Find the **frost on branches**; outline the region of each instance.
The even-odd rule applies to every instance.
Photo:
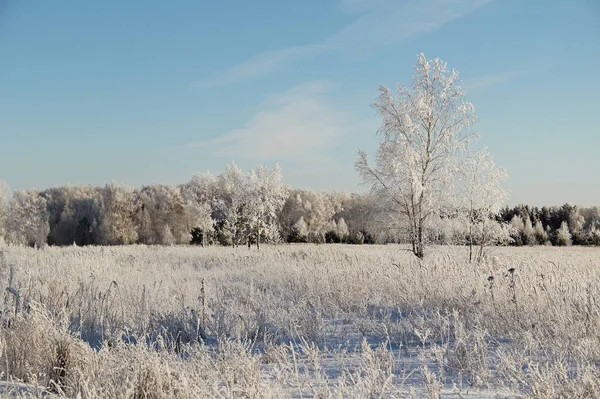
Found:
[[[139,237],[134,218],[135,212],[134,189],[122,187],[113,182],[104,187],[102,194],[102,216],[100,226],[100,242],[104,245],[125,245],[135,243]]]
[[[46,199],[40,196],[38,191],[33,189],[27,190],[19,190],[15,191],[10,202],[6,220],[6,237],[8,242],[14,245],[22,245],[34,247],[44,247],[47,243],[47,239],[49,231],[47,204]]]
[[[282,177],[280,166],[276,164],[270,170],[260,165],[245,175],[235,164],[231,164],[221,176],[219,183],[223,198],[218,207],[228,222],[234,247],[246,241],[249,247],[254,242],[259,249],[261,240],[275,242],[280,240],[280,234],[278,230],[277,215],[282,208],[289,193],[281,181]]]
[[[281,170],[277,163],[270,170],[261,165],[257,166],[256,169],[250,172],[247,177],[248,201],[248,207],[249,237],[248,244],[249,246],[252,238],[259,249],[261,239],[267,241],[279,241],[280,239],[277,222],[277,213],[282,209],[288,194],[281,181],[282,177]]]
[[[218,205],[219,209],[223,214],[228,223],[231,236],[231,242],[234,247],[239,245],[243,221],[243,215],[246,205],[245,193],[246,189],[245,185],[246,183],[245,176],[239,167],[233,163],[227,166],[225,172],[219,176],[219,184],[222,195],[222,199]]]
[[[214,233],[214,221],[212,217],[212,209],[216,204],[218,181],[216,177],[209,172],[204,173],[198,173],[194,174],[188,183],[182,186],[182,190],[186,205],[186,214],[189,215],[187,222],[188,230],[192,232],[192,242],[201,244],[204,247],[208,242],[207,237]]]
[[[355,165],[365,184],[369,184],[373,194],[380,203],[379,208],[386,214],[389,228],[401,228],[412,246],[412,252],[422,259],[428,235],[432,235],[433,221],[455,209],[459,198],[457,190],[461,176],[462,161],[469,157],[470,143],[478,137],[470,130],[478,121],[472,104],[465,99],[464,92],[458,84],[458,72],[448,69],[446,63],[439,59],[427,60],[422,53],[418,58],[411,90],[400,84],[394,93],[387,87],[380,87],[380,95],[374,106],[383,121],[379,129],[380,141],[374,166],[370,165],[365,152],[360,151]]]
[[[316,192],[308,189],[296,189],[290,191],[282,209],[279,213],[279,223],[281,227],[281,234],[284,239],[291,242],[304,242],[304,241],[316,243],[325,242],[325,237],[328,232],[335,230],[334,215],[342,210],[342,199],[339,193]],[[305,234],[300,234],[298,227],[302,227],[302,223],[298,226],[295,225],[300,222],[300,218],[306,226],[306,230]]]
[[[497,216],[507,197],[506,191],[502,188],[501,183],[505,181],[508,176],[505,170],[496,166],[486,147],[481,150],[471,154],[465,159],[461,166],[458,178],[458,200],[459,218],[463,222],[465,229],[464,235],[469,249],[469,261],[475,258],[478,262],[484,257],[486,248],[494,245],[507,244],[510,240],[510,229],[508,225],[497,221]],[[474,246],[478,247],[474,253]]]

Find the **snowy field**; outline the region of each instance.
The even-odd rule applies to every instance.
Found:
[[[3,287],[0,339],[0,376],[5,382],[0,387],[2,395],[9,390],[24,392],[26,387],[46,387],[46,397],[117,398],[341,398],[588,398],[600,396],[600,248],[499,248],[483,264],[468,264],[465,248],[432,247],[421,263],[402,246],[284,245],[260,248],[132,247],[47,248],[42,250],[8,247],[0,257],[0,283]]]

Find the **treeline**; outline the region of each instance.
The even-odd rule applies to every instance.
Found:
[[[185,244],[237,246],[242,245],[259,245],[264,242],[373,243],[375,239],[367,227],[368,196],[350,195],[343,193],[319,193],[309,190],[292,190],[282,184],[279,166],[268,169],[261,165],[245,174],[233,163],[221,175],[215,176],[209,173],[194,174],[186,184],[172,185],[155,184],[136,188],[110,183],[103,187],[83,186],[61,186],[40,191],[35,189],[17,190],[10,196],[6,185],[0,185],[0,240],[9,244],[41,247],[47,245],[120,245],[135,244],[162,245]]]
[[[46,245],[120,245],[133,244],[162,245],[185,244],[236,246],[268,242],[361,244],[411,242],[404,222],[394,219],[371,194],[328,193],[302,189],[291,189],[283,185],[278,164],[271,169],[259,166],[245,174],[233,163],[221,175],[215,176],[208,173],[195,174],[187,183],[172,186],[156,184],[136,188],[110,183],[103,187],[83,186],[64,186],[41,190],[18,190],[9,196],[7,186],[0,181],[0,240],[10,244],[42,247]],[[476,217],[472,210],[458,211],[449,216],[434,218],[431,228],[425,232],[430,243],[464,245],[600,245],[600,207],[580,208],[566,204],[560,207],[531,207],[523,205],[503,208],[492,223],[486,218]]]
[[[589,245],[600,246],[600,207],[581,208],[567,204],[561,206],[537,208],[524,205],[519,205],[512,208],[506,207],[501,210],[500,217],[503,221],[510,224],[511,230],[512,244],[517,246],[532,245],[552,245],[556,246],[579,245]]]

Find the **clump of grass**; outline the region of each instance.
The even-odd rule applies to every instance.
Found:
[[[50,361],[50,367],[48,372],[49,384],[49,390],[54,393],[61,394],[63,393],[68,384],[67,379],[71,370],[73,360],[72,358],[71,345],[71,340],[64,338],[55,339],[53,347],[53,357]]]

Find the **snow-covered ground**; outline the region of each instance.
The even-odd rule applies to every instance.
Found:
[[[5,285],[0,334],[0,374],[11,381],[37,381],[36,386],[58,385],[68,397],[178,397],[239,397],[268,398],[303,397],[494,398],[498,397],[571,398],[600,396],[600,307],[595,300],[600,294],[600,250],[588,248],[500,248],[484,264],[469,264],[464,248],[442,247],[432,248],[422,263],[399,246],[287,245],[256,248],[129,247],[49,248],[42,250],[7,248],[0,262],[0,283]]]

